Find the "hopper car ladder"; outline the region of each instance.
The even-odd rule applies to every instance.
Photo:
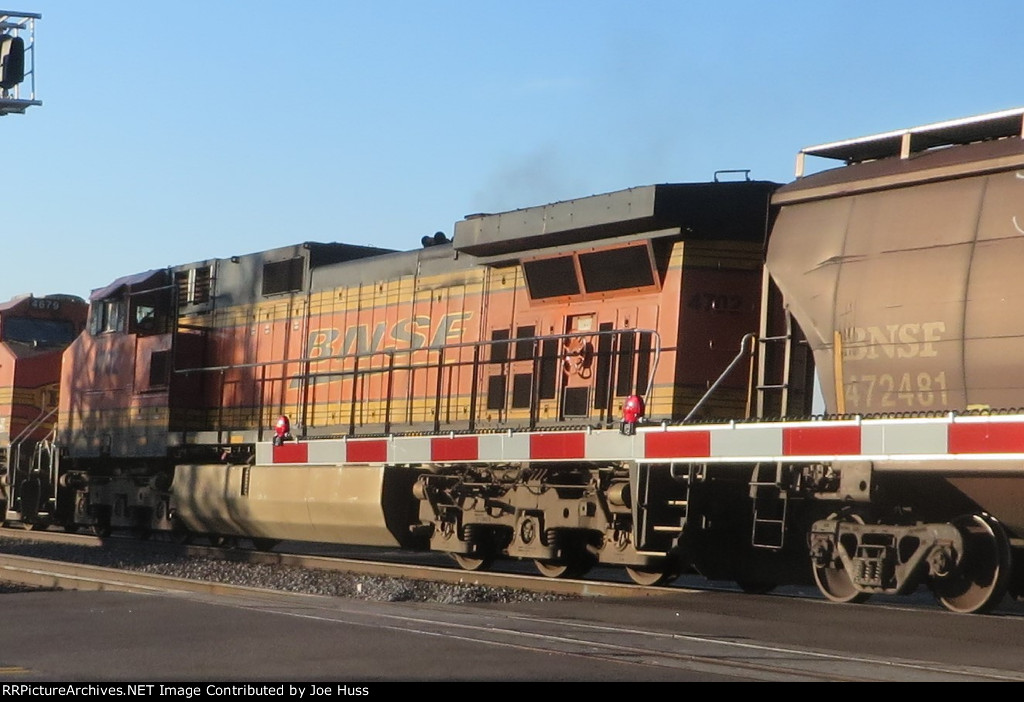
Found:
[[[766,273],[763,281],[762,294],[763,303],[758,342],[757,376],[751,384],[754,397],[754,416],[758,418],[775,417],[781,418],[807,416],[812,412],[814,367],[812,355],[802,331],[781,299],[781,293]]]

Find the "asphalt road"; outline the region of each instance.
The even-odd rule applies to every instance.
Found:
[[[92,682],[190,685],[230,682],[271,687],[289,682],[312,696],[314,683],[337,694],[346,685],[364,686],[368,695],[387,682],[603,681],[634,682],[681,681],[1024,681],[1024,615],[1013,610],[987,616],[953,614],[934,606],[893,604],[837,605],[807,598],[706,591],[682,591],[662,597],[621,600],[590,598],[577,601],[458,605],[373,601],[283,594],[225,597],[187,593],[141,595],[112,592],[11,592],[0,595],[7,644],[0,651],[0,692],[9,684]]]

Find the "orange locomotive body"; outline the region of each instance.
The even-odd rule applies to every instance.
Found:
[[[44,524],[53,505],[56,475],[41,471],[39,452],[49,451],[56,419],[62,352],[82,330],[87,310],[86,302],[74,296],[56,295],[37,297],[26,295],[0,304],[0,464],[3,476],[0,486],[6,519],[30,519]]]
[[[474,217],[458,224],[456,240],[404,253],[335,244],[307,244],[127,277],[93,293],[89,333],[76,342],[65,359],[61,417],[62,442],[73,459],[173,458],[210,449],[245,453],[285,414],[296,436],[308,437],[400,432],[463,431],[615,422],[624,398],[638,393],[661,415],[681,419],[736,354],[743,335],[758,324],[762,256],[770,183],[724,183],[713,186],[655,186],[565,203],[495,217],[549,217],[589,206],[599,210],[617,198],[641,212],[626,222],[616,218],[558,230],[551,225],[537,242],[515,231],[492,243],[479,236],[460,246],[461,227],[481,229],[492,217]],[[705,411],[725,418],[745,411],[746,378],[740,373],[727,384],[732,393]],[[711,220],[715,210],[733,207],[728,229]],[[742,222],[734,202],[747,208]]]

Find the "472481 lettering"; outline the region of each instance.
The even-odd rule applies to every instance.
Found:
[[[867,374],[847,376],[844,389],[847,407],[865,410],[901,410],[943,408],[948,406],[947,374],[943,371],[935,374],[925,372],[894,374]]]

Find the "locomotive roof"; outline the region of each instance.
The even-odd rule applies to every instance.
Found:
[[[309,265],[315,267],[380,255],[395,253],[394,249],[334,242],[319,242],[307,241],[297,244],[230,257],[232,261],[242,258],[272,259],[276,257],[290,257],[296,255],[301,250],[308,251]]]
[[[313,268],[370,257],[394,253],[394,250],[368,246],[337,243],[304,242],[300,244],[237,256],[230,257],[231,261],[249,260],[261,262],[278,258],[288,258],[296,255],[301,251],[308,251],[309,267]],[[108,298],[123,291],[130,293],[155,289],[170,283],[169,270],[183,270],[216,260],[216,258],[169,268],[155,269],[119,277],[107,285],[93,290],[90,296],[90,301]]]
[[[141,289],[149,289],[165,284],[167,273],[166,269],[154,269],[145,272],[122,276],[105,286],[93,290],[90,295],[90,301],[105,299],[124,289],[130,292]]]
[[[742,240],[763,234],[763,226],[768,198],[778,184],[766,181],[746,181],[651,185],[494,214],[471,215],[455,224],[454,249],[478,256],[496,256],[536,249],[678,228],[689,238],[700,238],[704,236]]]
[[[30,301],[48,300],[60,303],[67,303],[84,305],[85,301],[81,298],[75,295],[65,294],[58,294],[46,295],[41,297],[30,294],[25,294],[16,296],[5,302],[0,302],[0,313],[14,309],[27,304],[32,304]]]

